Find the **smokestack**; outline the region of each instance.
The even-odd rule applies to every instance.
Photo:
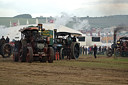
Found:
[[[123,25],[116,27],[114,30],[114,43],[113,41],[114,45],[116,42],[116,38],[117,32],[124,31],[128,31],[128,27],[126,26],[121,26]]]
[[[54,29],[54,43],[56,43],[56,37],[57,39],[56,33],[57,35],[57,29]]]
[[[113,44],[116,44],[116,32],[118,32],[114,30],[114,34],[113,38],[114,40],[113,39]]]

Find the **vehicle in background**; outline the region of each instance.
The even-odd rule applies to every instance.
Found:
[[[72,35],[76,34],[75,33],[63,32],[57,32],[56,28],[54,31],[54,38],[55,36],[54,40],[55,42],[54,43],[55,51],[58,52],[59,52],[60,58],[60,59],[64,59],[64,56],[67,56],[67,58],[72,59],[78,59],[79,58],[80,50],[80,44],[76,41],[76,37]]]

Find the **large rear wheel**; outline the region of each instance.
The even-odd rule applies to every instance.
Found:
[[[2,45],[1,52],[2,50],[1,55],[4,57],[2,58],[7,58],[11,56],[12,52],[12,46],[10,44],[6,43]]]
[[[80,50],[79,43],[75,42],[74,41],[71,45],[71,58],[74,59],[78,59],[79,57]]]

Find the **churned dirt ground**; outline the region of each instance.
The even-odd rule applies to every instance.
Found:
[[[118,59],[103,57],[101,56],[96,59],[90,56],[79,56],[81,57],[77,60],[64,60],[54,61],[54,63],[45,63],[35,62],[31,63],[15,62],[12,61],[12,58],[8,58],[4,59],[0,56],[0,85],[128,85],[128,58]]]

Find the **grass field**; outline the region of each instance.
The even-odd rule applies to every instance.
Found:
[[[62,60],[54,61],[54,63],[42,63],[38,62],[28,63],[14,62],[13,63],[12,58],[4,59],[1,57],[0,58],[0,85],[128,85],[128,58],[125,57],[123,58],[120,57],[116,58],[111,57],[109,58],[105,56],[98,56],[98,58],[96,59],[92,56],[84,56],[82,54],[78,60]]]

